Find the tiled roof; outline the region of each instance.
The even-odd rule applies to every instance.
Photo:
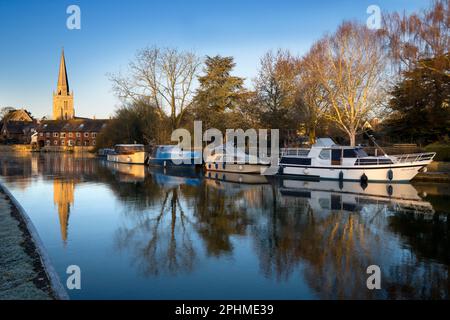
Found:
[[[46,120],[41,122],[37,130],[39,132],[99,132],[106,124],[109,120],[97,119],[99,120],[89,119],[73,119],[71,120]]]
[[[1,130],[2,128],[2,133],[3,133],[5,129],[10,134],[21,134],[25,132],[37,127],[37,124],[35,123],[30,122],[26,121],[9,121],[5,124],[0,126]]]

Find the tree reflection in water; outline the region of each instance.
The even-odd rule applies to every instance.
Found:
[[[119,250],[130,250],[133,257],[133,261],[144,275],[157,275],[164,271],[170,274],[176,274],[180,272],[188,272],[192,270],[196,257],[196,255],[191,237],[192,234],[193,222],[189,212],[185,212],[180,200],[182,192],[180,186],[167,189],[162,188],[154,193],[145,193],[150,197],[154,195],[157,199],[145,202],[151,206],[145,208],[141,205],[125,213],[130,223],[119,228],[116,233],[116,245]]]
[[[114,193],[124,209],[122,223],[114,233],[114,244],[119,251],[129,256],[139,272],[145,276],[174,275],[193,272],[196,267],[212,257],[217,260],[227,257],[237,258],[235,245],[248,240],[254,244],[245,253],[251,258],[255,257],[259,264],[247,266],[275,283],[302,281],[320,298],[357,299],[384,298],[448,298],[450,253],[448,195],[442,196],[439,190],[438,201],[430,195],[430,188],[420,187],[429,195],[424,199],[418,196],[417,191],[412,185],[394,186],[393,195],[380,194],[390,190],[384,185],[377,190],[372,184],[365,190],[347,183],[341,186],[323,182],[315,183],[299,183],[276,178],[270,183],[249,184],[211,179],[188,173],[166,174],[143,167],[139,169],[116,166],[112,167],[95,159],[85,159],[63,155],[34,155],[26,157],[0,157],[0,172],[4,181],[22,191],[38,177],[50,182],[59,181],[71,183],[71,192],[58,192],[67,200],[61,204],[77,204],[76,185],[90,182],[101,183]],[[366,269],[371,264],[380,265],[382,273],[382,291],[369,291],[366,286]],[[63,240],[71,227],[67,219],[62,219],[64,227]],[[231,258],[223,263],[233,263]]]

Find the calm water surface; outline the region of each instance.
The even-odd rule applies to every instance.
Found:
[[[136,166],[110,164],[94,158],[85,158],[64,154],[39,154],[27,155],[1,154],[0,159],[0,178],[22,205],[33,221],[63,282],[67,279],[66,268],[70,265],[79,265],[82,272],[82,290],[68,291],[72,299],[366,299],[403,298],[449,298],[450,230],[450,186],[446,184],[370,184],[363,189],[358,183],[316,182],[231,174],[204,176],[194,171],[165,171]],[[366,286],[366,268],[373,264],[380,266],[382,274],[382,290],[369,291]]]

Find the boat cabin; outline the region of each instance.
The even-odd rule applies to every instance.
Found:
[[[145,150],[144,145],[140,144],[118,144],[120,145],[116,145],[114,149],[117,154],[132,154],[140,152],[145,152]]]
[[[285,165],[310,166],[348,166],[369,165],[392,164],[393,162],[390,157],[382,156],[369,156],[362,147],[341,146],[337,145],[329,137],[324,139],[318,139],[317,143],[310,149],[288,149],[284,150],[281,159],[280,164]]]

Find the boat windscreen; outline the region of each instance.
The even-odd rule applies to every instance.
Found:
[[[367,157],[368,157],[368,155],[362,148],[358,148],[356,149],[355,150],[355,151],[357,155],[358,158]]]
[[[331,147],[336,146],[336,143],[330,138],[319,138],[314,145],[316,147]]]

